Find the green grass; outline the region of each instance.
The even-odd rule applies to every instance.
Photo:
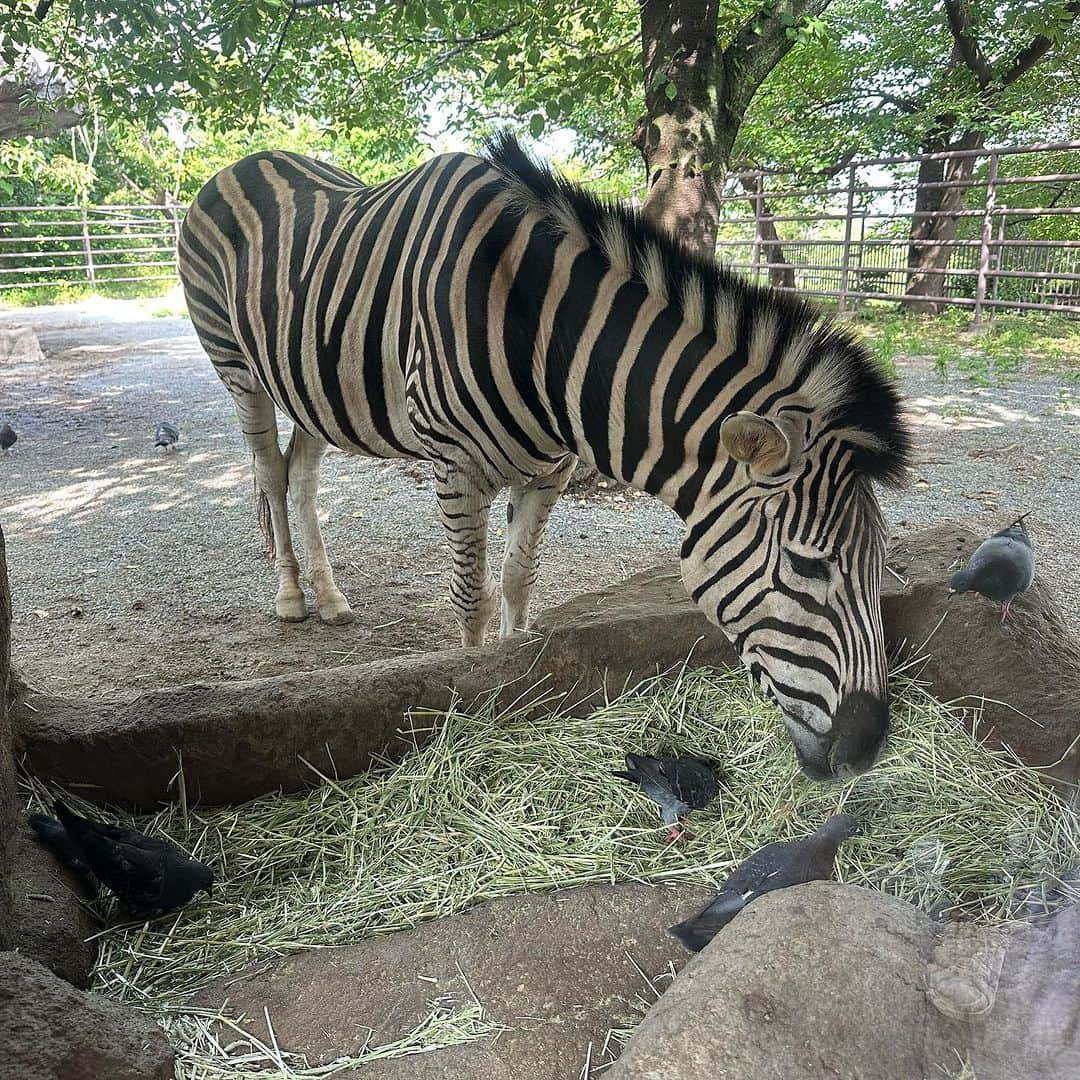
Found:
[[[873,355],[889,373],[895,373],[896,356],[931,357],[941,377],[956,374],[980,385],[999,384],[1022,370],[1080,381],[1080,320],[1050,315],[998,315],[983,331],[970,330],[970,312],[955,309],[936,316],[901,313],[891,307],[866,307],[850,318],[849,325],[864,337]]]
[[[0,294],[0,310],[47,305],[77,303],[98,297],[112,299],[138,299],[163,297],[177,287],[176,279],[108,283],[100,279],[93,287],[89,283],[83,284],[38,285],[11,289]]]
[[[403,759],[346,781],[325,777],[308,793],[265,796],[239,807],[191,810],[176,805],[133,823],[147,832],[165,833],[215,866],[219,881],[212,898],[151,924],[113,926],[102,934],[93,988],[147,1010],[166,1027],[178,1047],[183,1080],[244,1077],[279,1065],[277,1046],[246,1048],[240,1062],[218,1044],[214,1032],[237,1022],[191,1008],[190,997],[215,979],[299,949],[349,944],[461,912],[486,899],[597,883],[683,881],[713,887],[754,850],[774,840],[804,836],[841,807],[857,815],[863,831],[843,847],[837,866],[840,880],[894,895],[921,906],[945,906],[953,917],[993,923],[1008,919],[1015,893],[1052,888],[1080,856],[1080,831],[1074,814],[1032,770],[975,742],[963,729],[966,718],[930,698],[918,684],[898,678],[889,751],[872,771],[843,785],[815,785],[801,775],[775,709],[752,691],[743,672],[698,671],[644,684],[585,717],[565,716],[550,706],[540,709],[480,707],[412,718],[419,733]],[[666,842],[656,807],[610,774],[627,750],[706,753],[723,764],[721,794],[710,808],[693,816],[694,839],[679,847]],[[435,1001],[429,1021],[454,1039],[487,1038],[490,1026],[480,1011],[466,1016]],[[445,1045],[427,1031],[399,1049],[414,1053],[416,1041]],[[289,1075],[321,1076],[293,1058]],[[45,806],[49,795],[38,785],[30,802]]]

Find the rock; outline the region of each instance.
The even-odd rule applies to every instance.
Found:
[[[13,939],[11,894],[9,889],[10,855],[10,841],[15,828],[16,816],[15,776],[11,747],[12,739],[11,725],[12,713],[9,707],[10,675],[10,642],[11,600],[6,564],[6,550],[3,532],[0,528],[0,950],[10,947]]]
[[[741,913],[684,969],[634,1033],[618,1062],[605,1075],[606,1080],[891,1080],[957,1075],[960,1061],[969,1063],[979,1080],[1057,1080],[1080,1075],[1080,905],[1062,909],[1043,927],[1018,924],[1011,929],[935,923],[913,906],[876,891],[823,882],[766,894]]]
[[[972,1031],[969,1057],[978,1080],[1015,1080],[1022,1075],[1025,1080],[1062,1080],[1067,1077],[1080,1077],[1080,964],[1080,904],[1061,909],[1045,926],[1020,926],[1011,933],[998,979],[994,1007]]]
[[[0,327],[0,365],[20,363],[37,363],[43,360],[44,356],[34,331],[30,327],[5,324]]]
[[[34,694],[16,713],[16,744],[36,773],[79,788],[84,798],[154,808],[173,797],[173,778],[182,757],[188,800],[205,804],[239,802],[273,790],[296,791],[310,784],[314,775],[301,758],[321,770],[348,777],[365,769],[374,754],[407,747],[398,736],[408,709],[445,710],[456,695],[468,703],[501,686],[506,702],[517,699],[527,687],[542,681],[541,693],[562,692],[568,709],[590,710],[605,686],[619,687],[682,663],[692,648],[699,663],[721,665],[736,662],[726,638],[701,618],[686,597],[678,576],[663,572],[650,579],[632,579],[624,589],[582,596],[538,619],[535,632],[520,634],[492,646],[415,654],[363,664],[240,682],[186,685],[147,692],[116,703],[62,699]]]
[[[159,1027],[136,1010],[76,989],[54,975],[36,961],[16,953],[0,953],[0,1080],[172,1080],[174,1055]]]
[[[14,940],[19,952],[38,961],[58,976],[80,988],[88,987],[98,949],[90,939],[100,928],[82,902],[92,899],[80,878],[62,866],[33,839],[26,827],[17,830],[13,843],[11,885],[13,908]]]
[[[892,541],[887,565],[906,580],[902,584],[887,572],[881,585],[886,638],[895,647],[903,645],[930,654],[922,675],[938,699],[983,707],[977,734],[995,746],[1008,745],[1026,764],[1047,768],[1047,774],[1072,785],[1080,781],[1080,643],[1071,635],[1046,582],[1038,576],[1030,589],[1016,598],[1009,621],[999,626],[999,608],[975,594],[949,597],[946,585],[951,571],[964,562],[984,538],[963,527],[942,525]]]
[[[374,755],[406,748],[398,733],[408,709],[445,710],[455,694],[465,705],[501,686],[507,702],[535,683],[566,696],[566,707],[587,711],[602,693],[691,660],[702,666],[732,666],[738,660],[723,634],[710,625],[686,595],[676,566],[662,566],[545,612],[530,631],[488,647],[409,655],[383,661],[241,682],[168,687],[110,703],[36,696],[15,714],[16,748],[37,772],[78,788],[88,798],[151,808],[174,797],[172,782],[182,757],[188,799],[206,804],[239,802],[270,791],[301,789],[314,775],[300,759],[344,777],[365,770]],[[970,597],[947,600],[948,571],[958,552],[973,549],[976,537],[955,528],[938,526],[894,543],[889,564],[906,582],[885,574],[881,601],[890,648],[927,646],[929,657],[920,675],[941,700],[986,698],[979,734],[1007,744],[1027,763],[1047,767],[1046,775],[1070,782],[1080,781],[1080,717],[1073,704],[1080,695],[1080,648],[1070,636],[1040,580],[1015,602],[1016,619],[1000,628],[992,605]]]
[[[683,971],[643,1021],[604,1080],[826,1080],[905,1080],[932,1075],[935,1063],[955,1064],[945,1019],[929,1018],[924,989],[932,936],[931,921],[913,906],[876,892],[830,883],[816,883],[766,894],[744,910]]]
[[[372,1048],[403,1037],[429,1012],[431,1001],[444,996],[454,1012],[480,1001],[487,1020],[507,1027],[500,1035],[418,1055],[369,1063],[361,1071],[372,1080],[429,1080],[467,1077],[471,1080],[563,1080],[579,1076],[590,1052],[593,1066],[603,1061],[602,1048],[611,1027],[633,1026],[655,994],[640,972],[654,978],[687,960],[687,953],[663,929],[701,906],[708,896],[703,889],[624,885],[589,887],[544,895],[506,897],[463,913],[348,947],[304,952],[259,965],[248,976],[233,976],[200,995],[200,1002],[216,1009],[227,996],[230,1012],[251,1017],[250,1030],[265,1041],[264,1008],[268,1011],[279,1047],[306,1054],[312,1064],[356,1053],[369,1039]]]

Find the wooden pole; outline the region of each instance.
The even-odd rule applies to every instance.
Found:
[[[80,210],[81,231],[87,278],[92,286],[96,285],[96,279],[88,225],[88,219],[85,205]]]

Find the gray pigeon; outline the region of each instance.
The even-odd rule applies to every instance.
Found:
[[[8,422],[4,422],[0,427],[0,451],[6,453],[16,442],[18,437],[15,431]]]
[[[1010,611],[1011,602],[1015,596],[1029,588],[1034,578],[1035,557],[1032,542],[1024,524],[1025,513],[1007,528],[995,534],[980,544],[965,567],[953,574],[950,583],[950,593],[976,591],[987,598],[1002,603],[1000,623],[1004,623]]]
[[[175,448],[180,438],[180,434],[177,426],[171,422],[163,421],[158,425],[155,434],[155,447],[161,447],[167,450]]]
[[[210,895],[214,879],[213,871],[166,839],[146,836],[133,830],[97,823],[74,813],[58,800],[54,807],[58,820],[45,815],[35,815],[27,820],[38,838],[61,862],[82,875],[96,893],[102,883],[115,895],[126,910],[137,917],[147,919],[183,907],[201,890]]]
[[[840,845],[858,830],[858,822],[851,814],[842,813],[831,816],[812,836],[800,840],[772,843],[759,850],[738,866],[724,884],[715,900],[696,916],[669,928],[669,932],[695,953],[699,951],[748,904],[765,893],[817,880],[827,880],[832,877],[834,860]]]
[[[660,806],[662,819],[670,828],[669,839],[676,840],[687,839],[691,835],[681,827],[682,820],[692,811],[705,808],[717,795],[719,787],[712,763],[699,757],[663,758],[626,754],[626,771],[614,771],[613,775],[639,785],[645,794]]]

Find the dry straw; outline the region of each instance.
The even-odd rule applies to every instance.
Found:
[[[171,808],[134,824],[148,832],[164,832],[215,867],[220,883],[212,899],[150,925],[123,926],[103,932],[94,988],[156,1013],[181,1050],[178,1075],[194,1080],[256,1076],[331,1076],[378,1056],[409,1054],[494,1033],[479,1004],[457,1013],[438,1001],[408,1039],[315,1069],[278,1049],[269,1016],[260,1028],[270,1036],[235,1049],[220,1018],[191,1010],[191,996],[215,979],[290,951],[347,944],[460,912],[481,901],[510,894],[622,881],[718,883],[742,859],[767,842],[804,835],[841,807],[857,815],[864,830],[841,850],[839,878],[969,919],[1002,921],[1031,890],[1076,896],[1062,880],[1080,860],[1080,836],[1075,815],[1033,771],[974,741],[961,725],[966,718],[935,701],[914,681],[900,679],[888,752],[873,771],[842,786],[811,784],[801,776],[774,709],[752,692],[743,673],[694,671],[644,684],[582,718],[524,704],[415,716],[405,757],[348,780],[312,776],[317,786],[305,794],[266,796],[232,809]],[[665,842],[656,807],[610,774],[626,750],[702,753],[723,763],[721,795],[709,810],[694,815],[694,840],[681,847]]]

